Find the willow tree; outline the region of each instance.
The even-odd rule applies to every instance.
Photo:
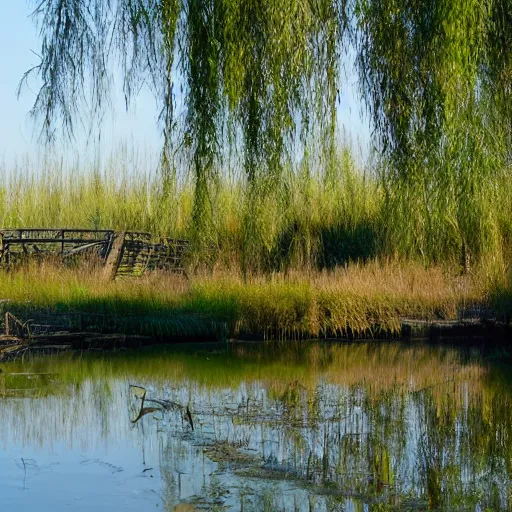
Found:
[[[336,103],[342,35],[346,22],[343,2],[338,0],[282,0],[82,0],[38,0],[33,15],[39,27],[42,44],[40,64],[29,72],[38,74],[43,82],[31,113],[43,121],[44,136],[50,139],[61,131],[72,137],[76,121],[87,107],[87,113],[99,114],[109,104],[114,64],[119,63],[123,78],[123,89],[127,104],[133,101],[142,83],[149,83],[160,105],[160,119],[164,137],[163,162],[168,164],[170,152],[179,147],[183,149],[195,175],[195,200],[193,220],[197,241],[210,244],[210,187],[228,144],[241,153],[250,188],[261,182],[260,176],[277,181],[295,140],[304,141],[312,129],[320,127],[330,134],[335,123]],[[176,115],[176,86],[184,89],[177,100],[184,102],[184,115]]]
[[[380,147],[387,160],[384,175],[388,206],[395,219],[389,234],[393,244],[408,252],[421,253],[427,260],[462,253],[466,265],[470,256],[479,256],[497,251],[500,242],[495,212],[496,186],[503,171],[510,167],[512,68],[512,2],[508,0],[358,0],[357,5],[357,32],[355,38],[362,89],[372,112],[374,124],[380,137]]]
[[[510,125],[512,0],[271,0],[37,0],[34,15],[42,39],[41,63],[28,73],[38,73],[43,83],[31,112],[42,121],[44,135],[51,140],[61,129],[70,136],[85,104],[89,113],[98,114],[109,105],[113,63],[121,66],[126,104],[134,100],[142,83],[149,83],[161,107],[160,119],[164,137],[163,163],[168,165],[170,152],[181,147],[195,175],[194,226],[198,242],[210,244],[210,188],[227,147],[240,152],[249,185],[249,211],[257,206],[257,198],[278,183],[285,162],[296,157],[298,145],[304,149],[312,133],[322,134],[327,148],[332,147],[336,122],[336,105],[342,66],[356,55],[362,98],[372,114],[377,146],[387,163],[384,178],[388,204],[402,229],[401,243],[405,252],[421,253],[429,260],[446,251],[470,250],[476,254],[493,245],[487,193],[493,188],[485,186],[510,159]],[[177,115],[175,88],[183,88],[184,115]],[[257,230],[249,213],[246,231]]]

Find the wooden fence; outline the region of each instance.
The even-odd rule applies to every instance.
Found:
[[[96,257],[105,264],[105,274],[112,278],[121,275],[140,276],[147,271],[158,270],[184,272],[184,258],[189,246],[189,241],[165,237],[155,238],[151,233],[126,231],[121,233],[109,230],[62,229],[0,229],[0,266],[6,268],[31,259],[40,259],[51,256],[58,257],[63,260],[77,259],[88,256]]]

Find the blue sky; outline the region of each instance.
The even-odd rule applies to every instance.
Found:
[[[23,90],[20,99],[16,97],[17,86],[24,72],[38,63],[38,57],[32,52],[39,53],[40,43],[35,25],[29,15],[36,2],[32,0],[0,0],[0,68],[2,72],[0,83],[1,112],[0,121],[0,161],[9,165],[26,157],[36,157],[43,149],[37,140],[38,128],[28,114],[34,101],[38,86],[37,80],[32,79]],[[107,155],[122,144],[156,155],[161,145],[160,133],[156,123],[157,115],[155,101],[150,92],[142,91],[129,113],[125,112],[122,91],[114,92],[113,102],[114,106],[113,112],[107,114],[101,128],[102,136],[100,145],[95,138],[92,142],[84,135],[79,134],[72,144],[63,143],[56,146],[56,153],[62,152],[62,156]],[[360,107],[354,88],[345,85],[339,110],[340,119],[349,134],[355,139],[359,139],[363,145],[367,143],[369,136],[368,122],[361,118]],[[351,77],[350,82],[356,81]]]

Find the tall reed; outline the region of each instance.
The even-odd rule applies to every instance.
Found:
[[[247,256],[252,270],[279,270],[294,266],[323,267],[376,255],[382,197],[377,180],[358,167],[349,147],[343,147],[327,170],[304,162],[297,168],[288,165],[281,178],[270,186],[262,178],[249,184],[244,174],[230,169],[219,170],[215,184],[208,189],[209,227],[207,244],[197,245],[204,254],[194,254],[197,260],[205,261],[214,266],[238,264]],[[67,166],[48,160],[37,162],[29,161],[0,171],[0,227],[60,227],[106,228],[148,231],[158,235],[193,238],[195,183],[187,172],[164,180],[157,166],[145,165],[143,158],[120,149],[101,166],[76,164]]]
[[[42,313],[82,314],[83,324],[89,316],[95,322],[107,321],[106,328],[124,332],[163,336],[171,335],[190,336],[231,336],[250,335],[273,338],[293,338],[335,336],[374,336],[400,332],[401,318],[440,319],[455,319],[462,308],[479,302],[483,295],[482,284],[477,280],[452,276],[440,267],[425,268],[420,264],[372,261],[365,264],[353,264],[331,271],[292,271],[244,277],[240,271],[216,270],[212,272],[198,272],[187,279],[171,274],[149,274],[141,278],[119,279],[107,285],[101,278],[101,269],[69,268],[48,263],[36,264],[7,273],[0,271],[0,298],[9,300],[0,306],[23,319],[35,318]]]
[[[482,142],[487,149],[478,149],[477,141],[465,141],[473,147],[470,152],[453,141],[442,154],[417,161],[411,169],[411,180],[403,179],[390,161],[358,164],[349,144],[342,144],[329,158],[305,157],[298,163],[284,165],[280,177],[270,179],[263,174],[249,182],[245,174],[228,160],[225,167],[216,171],[216,179],[208,185],[208,237],[194,247],[190,262],[197,268],[201,262],[210,268],[240,266],[251,273],[300,269],[329,269],[350,262],[392,257],[420,260],[424,265],[449,263],[456,272],[483,265],[489,274],[505,273],[512,246],[512,181],[505,161]],[[102,165],[84,164],[65,165],[51,160],[30,161],[0,170],[0,227],[72,227],[138,230],[184,238],[194,238],[195,181],[187,170],[164,176],[157,165],[149,163],[147,157],[122,149],[112,154]]]

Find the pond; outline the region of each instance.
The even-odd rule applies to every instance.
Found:
[[[60,354],[23,362],[4,363],[0,369],[0,500],[3,510],[18,511],[36,508],[39,512],[68,510],[179,511],[209,510],[266,511],[507,510],[512,509],[511,376],[508,366],[485,359],[477,352],[446,347],[383,342],[355,343],[302,342],[281,344],[249,343],[154,349],[106,354]]]

